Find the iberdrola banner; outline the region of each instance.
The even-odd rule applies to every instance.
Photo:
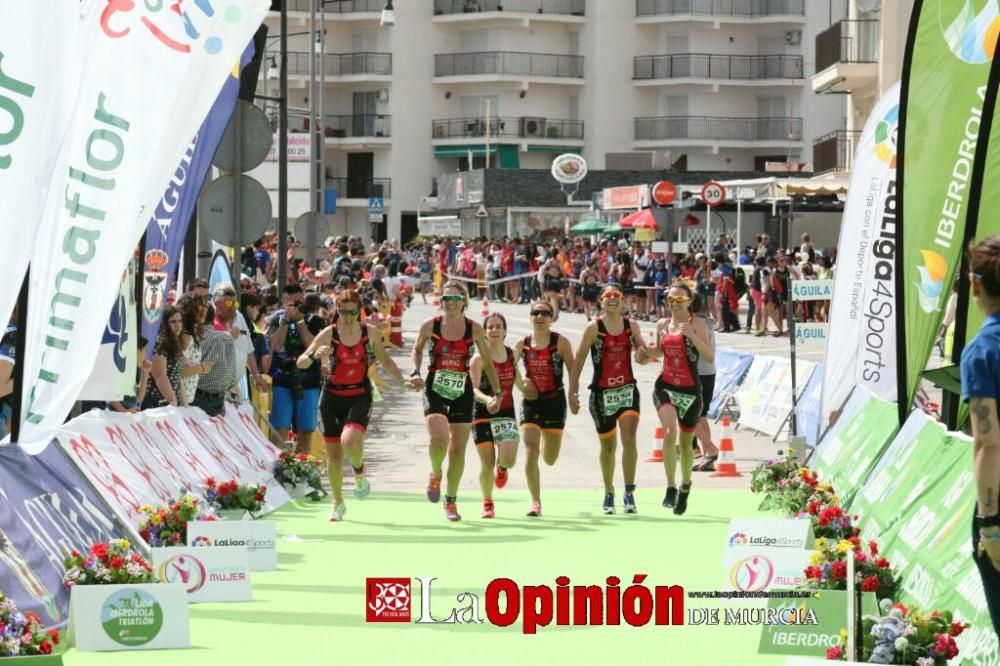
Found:
[[[854,386],[862,386],[875,396],[891,402],[896,401],[895,346],[895,285],[893,280],[897,233],[896,141],[898,124],[900,87],[898,83],[885,93],[875,106],[866,123],[857,146],[838,244],[839,265],[836,271],[829,323],[838,334],[827,338],[821,402],[822,425],[826,424],[829,415],[842,407]]]
[[[84,41],[75,56],[86,60],[67,133],[55,166],[32,262],[22,418],[21,443],[30,451],[42,448],[63,422],[93,366],[106,322],[105,317],[117,296],[120,276],[185,151],[271,4],[266,0],[193,0],[174,3],[93,2],[82,4]]]
[[[899,306],[897,350],[901,421],[908,412],[921,376],[929,358],[964,248],[969,201],[982,178],[982,156],[989,130],[989,121],[983,115],[991,64],[997,40],[1000,12],[996,0],[916,0],[904,62],[901,101],[900,159],[898,185],[902,192],[901,231],[898,240],[896,268],[897,301]]]
[[[2,2],[0,6],[0,200],[3,204],[3,242],[0,247],[0,326],[6,325],[13,310],[35,243],[35,238],[54,167],[80,83],[83,63],[79,55],[82,24],[78,2]]]

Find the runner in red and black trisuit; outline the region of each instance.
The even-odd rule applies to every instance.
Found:
[[[573,356],[572,344],[566,338],[551,330],[554,312],[552,303],[539,299],[533,303],[530,310],[533,333],[517,343],[514,350],[515,361],[521,359],[524,369],[524,396],[521,413],[521,429],[526,451],[526,478],[532,504],[527,516],[541,517],[539,454],[548,466],[554,465],[559,456],[566,420],[567,404],[563,383],[563,366],[572,372]]]
[[[330,521],[341,521],[346,511],[342,490],[343,480],[343,460],[345,449],[355,472],[355,496],[360,499],[367,497],[372,487],[364,468],[363,439],[370,419],[372,406],[372,388],[368,373],[373,362],[376,358],[393,378],[408,388],[418,389],[420,383],[404,379],[399,369],[383,347],[381,334],[373,326],[359,323],[361,299],[357,292],[349,290],[340,294],[337,301],[338,320],[335,324],[324,329],[315,337],[307,350],[296,360],[299,368],[310,367],[318,356],[325,365],[328,358],[331,364],[320,404],[328,459],[328,474],[333,496],[333,509],[328,517]]]
[[[686,510],[690,492],[694,457],[692,443],[694,431],[702,412],[702,390],[698,369],[698,360],[702,357],[710,362],[715,359],[707,324],[700,318],[691,316],[691,304],[699,295],[683,282],[677,282],[671,288],[667,298],[671,319],[661,319],[657,324],[658,348],[647,351],[650,357],[664,357],[663,369],[655,384],[653,397],[664,432],[663,446],[665,471],[668,485],[663,503],[664,508],[672,508],[675,515],[682,515]],[[679,494],[676,484],[677,453],[675,447],[675,438],[679,440],[682,482]]]
[[[470,361],[475,346],[483,357],[489,357],[489,351],[482,326],[465,317],[464,312],[468,305],[468,294],[461,282],[449,281],[443,287],[441,302],[444,315],[426,320],[422,325],[411,356],[414,368],[411,375],[419,378],[424,346],[431,340],[430,365],[424,393],[424,410],[430,442],[431,471],[426,495],[431,502],[439,502],[443,463],[446,456],[449,460],[444,510],[449,521],[459,521],[461,517],[457,511],[457,494],[465,464],[465,453],[473,418],[473,389],[469,374]],[[500,383],[494,364],[484,364],[486,373],[495,395],[500,393]]]
[[[622,464],[625,487],[623,506],[625,513],[637,513],[634,497],[637,458],[636,437],[639,419],[639,394],[632,368],[631,351],[636,349],[636,362],[645,363],[645,347],[638,324],[622,316],[623,294],[616,286],[607,286],[603,292],[601,298],[604,315],[587,325],[571,371],[569,405],[575,415],[579,410],[579,377],[589,351],[594,367],[594,376],[591,384],[590,409],[601,444],[600,461],[605,491],[602,509],[605,514],[615,513],[613,483],[615,466],[616,432],[621,425]]]
[[[490,352],[490,358],[498,373],[502,389],[500,396],[494,395],[489,383],[483,372],[484,357],[476,353],[471,362],[470,371],[476,401],[474,418],[475,442],[481,462],[480,484],[483,495],[482,518],[494,518],[495,508],[492,497],[492,487],[502,488],[507,484],[508,472],[515,464],[519,437],[513,395],[514,385],[524,391],[517,369],[513,350],[504,345],[507,329],[505,317],[497,313],[487,316],[483,323]]]

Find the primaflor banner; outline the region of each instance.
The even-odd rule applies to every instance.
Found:
[[[896,401],[895,350],[895,287],[893,277],[897,235],[896,140],[898,124],[900,87],[897,83],[883,95],[869,117],[858,143],[838,244],[838,262],[831,305],[830,324],[837,335],[827,337],[821,411],[824,423],[828,414],[841,408],[855,385],[860,385],[875,395],[889,401]]]
[[[195,0],[179,4],[153,3],[90,3],[84,6],[84,39],[77,55],[86,62],[65,140],[51,176],[52,180],[32,261],[21,438],[33,451],[45,445],[63,422],[92,368],[105,325],[103,314],[109,312],[117,294],[120,276],[182,156],[270,6],[267,0]]]

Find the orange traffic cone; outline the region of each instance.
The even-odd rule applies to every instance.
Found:
[[[737,471],[736,466],[733,442],[731,437],[729,417],[723,417],[723,436],[720,443],[719,452],[719,457],[715,464],[716,471],[710,476],[715,477],[742,477],[742,474]]]
[[[654,437],[654,441],[652,447],[650,456],[647,460],[647,462],[656,463],[661,463],[664,461],[663,454],[663,445],[664,431],[662,427],[656,427]]]
[[[482,303],[481,317],[484,321],[490,315],[488,298],[484,293]]]

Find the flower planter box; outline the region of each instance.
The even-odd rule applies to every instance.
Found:
[[[71,589],[68,634],[68,644],[81,651],[107,651],[182,648],[190,647],[190,624],[186,592],[182,585],[153,584],[134,585],[76,585]]]
[[[293,485],[284,485],[285,488],[293,499],[302,499],[314,492],[317,492],[307,483],[301,483]]]
[[[6,657],[0,658],[0,663],[4,666],[62,666],[63,663],[62,654],[53,654],[49,655],[41,655],[17,657]]]
[[[217,516],[220,520],[229,521],[233,521],[252,520],[253,518],[248,513],[248,512],[242,509],[219,509],[215,511]]]

